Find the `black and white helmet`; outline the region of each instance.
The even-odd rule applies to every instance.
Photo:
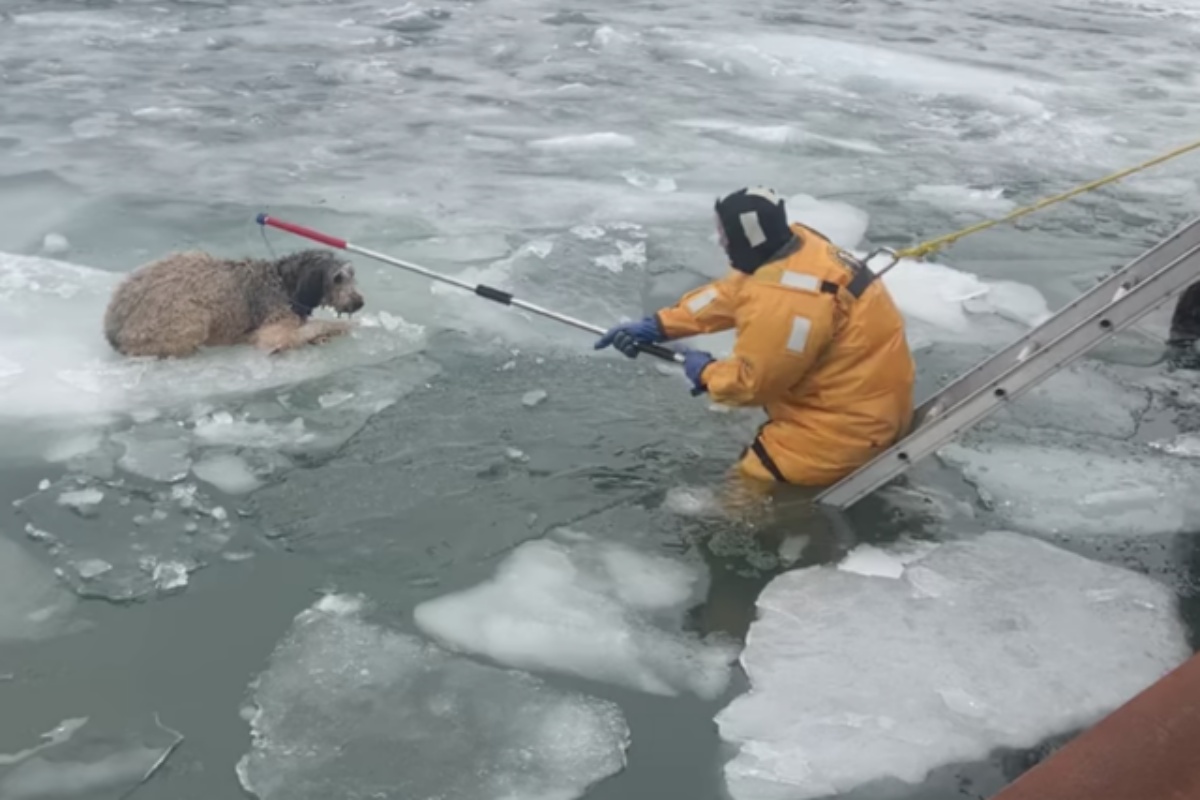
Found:
[[[763,187],[752,187],[739,190],[717,201],[715,207],[721,241],[733,267],[743,272],[752,273],[778,253],[794,236],[789,227],[784,201],[771,189]]]

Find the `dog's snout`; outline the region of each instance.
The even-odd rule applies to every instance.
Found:
[[[356,293],[351,297],[350,304],[350,310],[357,313],[365,304],[364,298],[360,294]]]

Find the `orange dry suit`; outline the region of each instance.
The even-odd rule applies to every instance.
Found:
[[[733,356],[709,363],[699,378],[715,402],[735,406],[763,406],[768,418],[738,466],[752,477],[804,485],[828,485],[851,473],[906,434],[912,417],[915,365],[906,341],[904,320],[883,283],[866,267],[858,265],[818,232],[796,223],[788,226],[798,239],[750,275],[738,271],[684,295],[676,306],[659,311],[657,318],[668,340],[737,328]]]

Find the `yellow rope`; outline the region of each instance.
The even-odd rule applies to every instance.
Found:
[[[1025,215],[1092,190],[1176,157],[1182,154],[1200,147],[1200,140],[1145,162],[1075,188],[1071,190],[1016,210],[1001,218],[982,222],[953,233],[939,237],[913,247],[898,251],[898,258],[922,258],[973,233],[1013,220]]]

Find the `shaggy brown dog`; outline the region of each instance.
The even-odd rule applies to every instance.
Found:
[[[308,319],[314,309],[326,305],[339,313],[354,313],[365,304],[357,288],[353,266],[326,250],[305,250],[273,260],[254,259],[228,260],[195,251],[172,254],[135,270],[117,286],[104,318],[105,337],[115,350],[127,356],[184,357],[203,347],[252,344],[270,353],[320,342],[350,330],[347,322]]]

